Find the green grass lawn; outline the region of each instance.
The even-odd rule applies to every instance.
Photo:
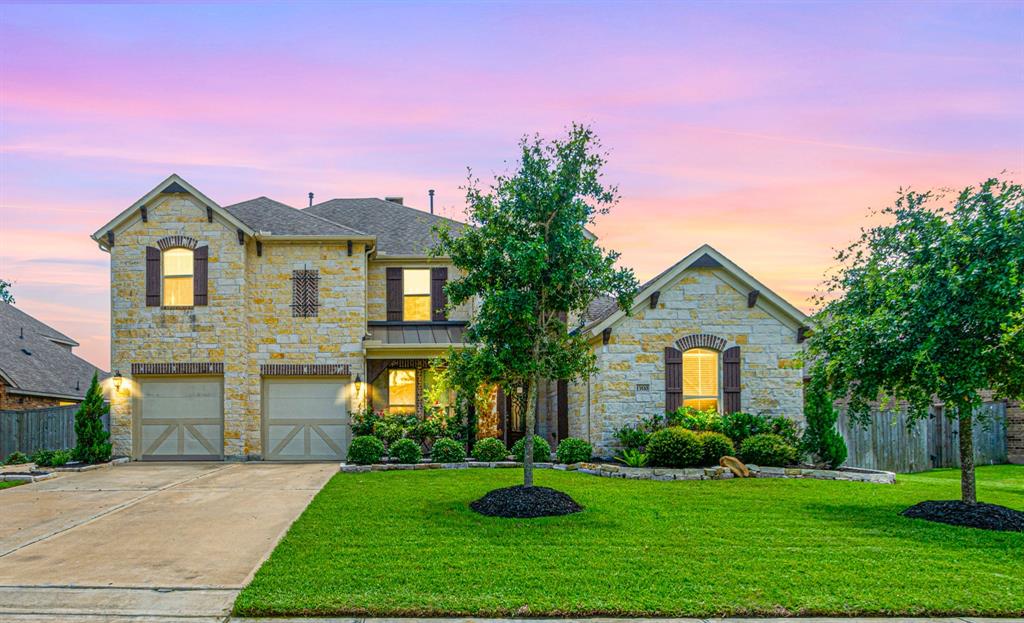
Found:
[[[236,601],[236,612],[249,615],[355,614],[386,615],[674,615],[680,616],[818,614],[936,615],[949,614],[1024,616],[1024,534],[991,532],[903,518],[897,513],[920,500],[958,498],[959,472],[947,469],[899,477],[896,486],[816,480],[632,481],[545,470],[537,472],[538,484],[566,491],[586,508],[583,513],[553,518],[514,520],[477,516],[467,505],[492,488],[517,484],[522,470],[478,470],[378,472],[336,475],[316,497]],[[1024,510],[1024,466],[979,467],[979,499]]]
[[[0,481],[0,490],[17,486],[25,483],[27,481]]]

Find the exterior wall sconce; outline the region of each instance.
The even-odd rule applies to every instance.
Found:
[[[119,370],[115,370],[112,380],[115,391],[120,391],[121,386],[123,381],[123,378]]]

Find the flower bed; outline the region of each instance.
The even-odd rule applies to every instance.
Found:
[[[661,468],[635,468],[612,464],[583,462],[574,464],[535,463],[534,468],[573,471],[603,477],[631,479],[668,481],[675,480],[721,480],[735,477],[731,471],[724,467],[688,468],[677,469]],[[801,468],[761,467],[754,465],[747,465],[752,478],[804,478],[826,480],[840,480],[886,484],[895,484],[895,474],[891,472],[852,468],[829,470]],[[468,461],[459,463],[437,463],[353,465],[341,464],[340,472],[356,473],[376,471],[485,468],[513,468],[522,467],[522,463],[510,461],[487,462]]]

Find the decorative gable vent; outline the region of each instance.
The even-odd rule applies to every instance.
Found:
[[[319,275],[318,270],[294,270],[292,278],[293,292],[292,313],[293,317],[316,317],[318,313],[319,301],[318,303]]]

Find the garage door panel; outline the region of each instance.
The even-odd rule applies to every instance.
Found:
[[[139,453],[143,459],[220,459],[223,451],[222,380],[218,378],[176,378],[172,379],[144,379],[139,382]]]
[[[264,383],[264,423],[267,460],[340,460],[346,455],[350,439],[350,430],[347,409],[347,381],[336,379],[267,379]]]

